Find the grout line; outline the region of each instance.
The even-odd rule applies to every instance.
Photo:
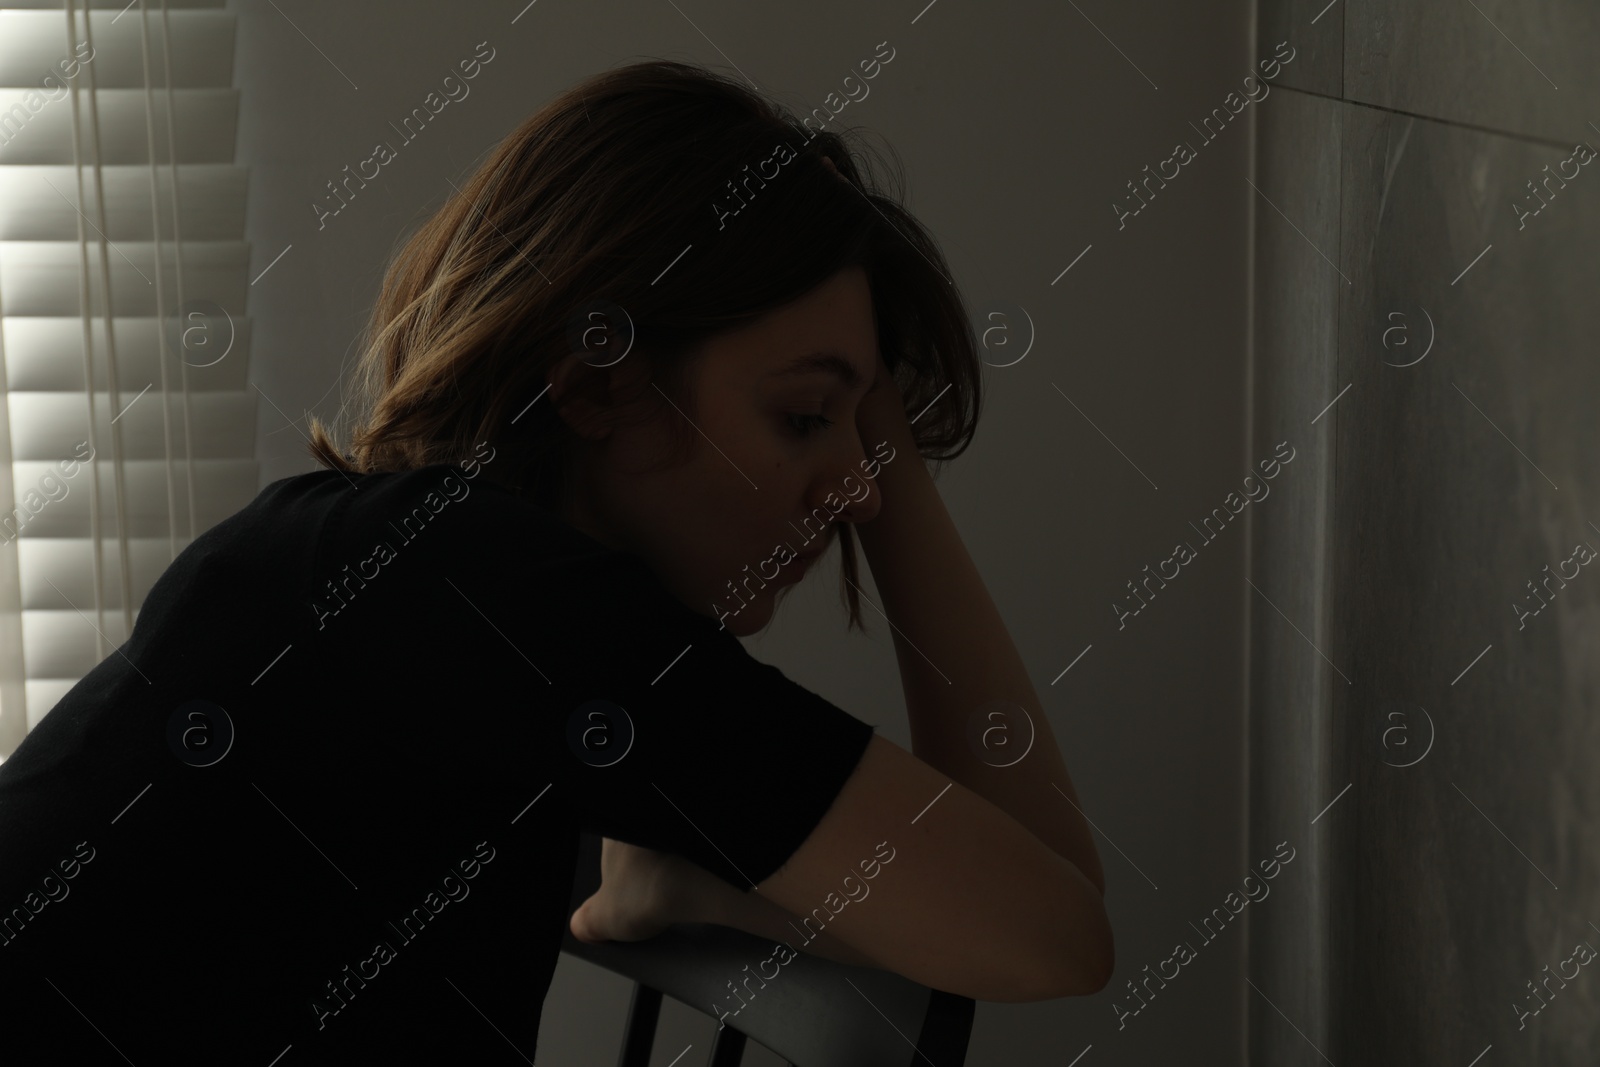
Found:
[[[1440,125],[1482,133],[1522,142],[1566,150],[1570,150],[1572,146],[1567,142],[1530,134],[1517,133],[1493,127],[1483,126],[1346,98],[1287,85],[1276,85],[1276,89],[1354,106],[1423,120]]]

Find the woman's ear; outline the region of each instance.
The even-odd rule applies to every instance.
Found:
[[[597,366],[585,359],[586,353],[574,352],[560,359],[547,375],[551,403],[556,405],[557,413],[579,437],[594,441],[605,439],[625,415],[630,402],[648,381],[648,368],[642,359],[625,359],[605,367]]]

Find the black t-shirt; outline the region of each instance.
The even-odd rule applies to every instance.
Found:
[[[181,552],[149,593],[130,638],[68,692],[0,767],[0,1058],[12,1063],[232,1063],[279,1067],[397,1061],[522,1064],[534,1058],[540,1012],[564,935],[580,829],[684,856],[743,890],[776,872],[818,824],[864,752],[874,728],[750,656],[735,636],[673,598],[639,556],[612,550],[488,479],[479,461],[367,476],[324,470],[279,480]]]

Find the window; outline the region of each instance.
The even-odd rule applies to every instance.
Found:
[[[0,1],[0,392],[0,757],[7,756],[67,690],[128,637],[140,605],[158,575],[195,536],[251,501],[258,491],[259,467],[254,455],[256,400],[248,385],[249,321],[244,315],[251,257],[244,236],[247,171],[233,164],[238,95],[232,84],[235,17],[217,0],[189,0],[173,11],[164,0],[87,11],[79,0]]]

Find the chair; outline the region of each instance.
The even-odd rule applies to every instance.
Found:
[[[799,951],[774,977],[752,987],[754,995],[736,1016],[729,1014],[714,1039],[707,1067],[738,1067],[748,1039],[754,1039],[797,1067],[963,1067],[975,1008],[972,999],[930,989],[889,971],[846,965]],[[664,994],[714,1017],[716,1004],[736,1005],[726,983],[740,983],[773,953],[772,942],[730,927],[684,923],[645,941],[586,944],[565,931],[563,952],[632,980],[634,985],[618,1067],[647,1067]],[[600,837],[584,833],[581,842],[569,914],[600,887]]]

